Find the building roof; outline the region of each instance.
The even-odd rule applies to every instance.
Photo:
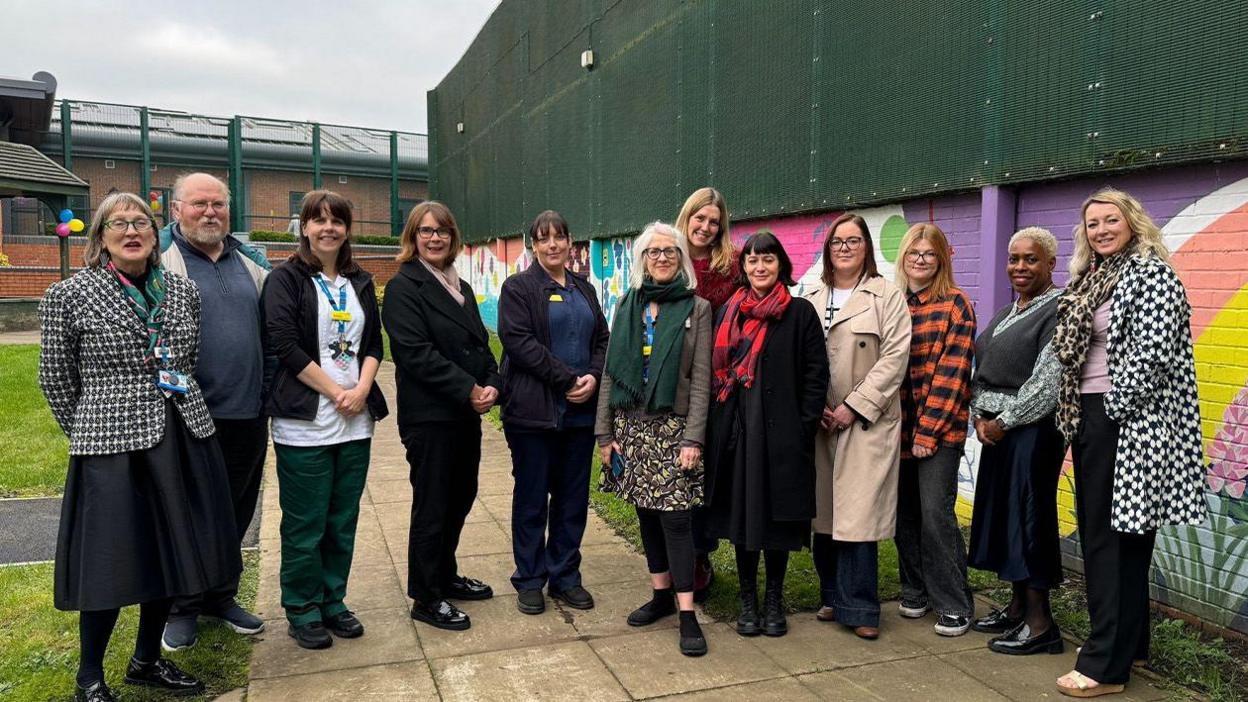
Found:
[[[25,196],[36,197],[49,194],[75,196],[87,196],[89,188],[87,183],[29,145],[9,142],[0,142],[0,196]]]
[[[57,83],[51,74],[39,71],[29,80],[12,77],[0,76],[0,140],[8,140],[37,145],[50,125],[50,119]]]

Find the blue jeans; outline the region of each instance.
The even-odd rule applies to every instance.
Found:
[[[822,599],[821,605],[835,608],[836,621],[850,627],[868,626],[879,627],[880,607],[878,592],[878,542],[849,542],[834,540],[830,535],[816,533],[813,538],[812,549],[813,560],[820,579]]]
[[[580,548],[587,520],[590,467],[595,444],[592,427],[542,431],[515,430],[503,427],[512,457],[514,485],[512,508],[512,530],[513,552],[516,569],[510,580],[517,591],[541,589],[547,582],[553,590],[565,590],[582,584],[579,569],[581,558]]]

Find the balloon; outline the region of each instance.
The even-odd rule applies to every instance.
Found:
[[[161,204],[159,200],[152,200],[150,203],[150,208],[155,212],[159,212],[161,209]]]
[[[149,200],[154,201],[158,201],[160,197],[160,192],[152,189],[149,193]]]
[[[85,225],[83,221],[79,219],[75,218],[70,220],[67,224],[69,231],[76,233],[83,231]]]
[[[69,236],[70,230],[68,223],[63,222],[56,225],[55,230],[58,236],[65,237]]]
[[[59,216],[59,221],[62,223],[67,223],[74,218],[73,211],[67,208],[60,211]]]

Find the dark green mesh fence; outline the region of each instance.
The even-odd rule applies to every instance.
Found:
[[[634,232],[655,218],[673,219],[685,194],[706,183],[722,188],[739,219],[858,205],[969,188],[1162,164],[1248,155],[1248,3],[1217,0],[1050,0],[1032,3],[989,0],[913,3],[813,0],[504,0],[464,56],[429,97],[432,189],[456,211],[469,240],[519,233],[539,210],[552,207],[563,212],[580,238]],[[581,52],[594,50],[593,70],[581,68]]]

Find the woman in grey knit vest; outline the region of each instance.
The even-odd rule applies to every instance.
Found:
[[[973,622],[976,631],[1000,634],[988,643],[991,651],[1019,655],[1063,651],[1063,641],[1049,607],[1049,591],[1063,581],[1055,503],[1064,446],[1054,420],[1060,369],[1050,345],[1057,323],[1056,301],[1061,292],[1052,282],[1058,243],[1049,231],[1031,226],[1016,233],[1009,242],[1007,272],[1018,300],[998,311],[976,342],[977,367],[972,383],[972,413],[978,439],[983,446],[977,478],[969,554],[969,565],[996,572],[1001,579],[1014,583],[1011,604]]]

